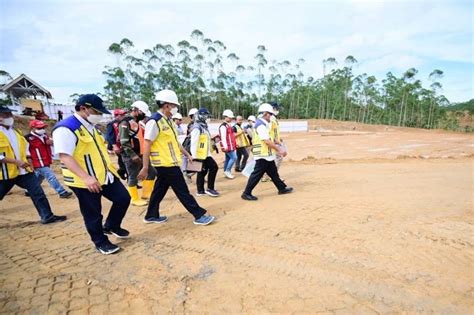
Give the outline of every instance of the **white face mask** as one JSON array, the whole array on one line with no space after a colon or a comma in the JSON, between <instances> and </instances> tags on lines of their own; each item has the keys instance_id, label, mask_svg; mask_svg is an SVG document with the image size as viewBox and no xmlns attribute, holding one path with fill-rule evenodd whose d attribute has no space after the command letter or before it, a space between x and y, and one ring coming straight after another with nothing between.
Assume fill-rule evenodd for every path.
<instances>
[{"instance_id":1,"label":"white face mask","mask_svg":"<svg viewBox=\"0 0 474 315\"><path fill-rule=\"evenodd\" d=\"M208 118L205 120L206 124L210 124L211 120L212 119Z\"/></svg>"},{"instance_id":2,"label":"white face mask","mask_svg":"<svg viewBox=\"0 0 474 315\"><path fill-rule=\"evenodd\" d=\"M46 132L46 130L44 129L36 129L35 132L37 135L44 135Z\"/></svg>"},{"instance_id":3,"label":"white face mask","mask_svg":"<svg viewBox=\"0 0 474 315\"><path fill-rule=\"evenodd\" d=\"M279 113L279 111L278 110L274 110L274 114L276 117Z\"/></svg>"},{"instance_id":4,"label":"white face mask","mask_svg":"<svg viewBox=\"0 0 474 315\"><path fill-rule=\"evenodd\" d=\"M10 127L13 126L14 122L14 119L11 117L7 118L3 118L3 120L1 122L2 125Z\"/></svg>"},{"instance_id":5,"label":"white face mask","mask_svg":"<svg viewBox=\"0 0 474 315\"><path fill-rule=\"evenodd\" d=\"M87 119L90 123L94 125L100 123L102 119L102 114L98 114L100 115L89 115L87 118Z\"/></svg>"},{"instance_id":6,"label":"white face mask","mask_svg":"<svg viewBox=\"0 0 474 315\"><path fill-rule=\"evenodd\" d=\"M177 107L173 107L171 110L171 114L174 115L178 113L178 108Z\"/></svg>"}]
</instances>

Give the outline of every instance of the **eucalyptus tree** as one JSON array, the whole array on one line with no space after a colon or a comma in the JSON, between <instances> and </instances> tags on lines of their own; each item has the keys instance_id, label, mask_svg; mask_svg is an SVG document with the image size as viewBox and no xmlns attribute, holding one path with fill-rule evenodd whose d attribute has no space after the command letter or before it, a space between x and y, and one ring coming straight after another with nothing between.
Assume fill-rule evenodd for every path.
<instances>
[{"instance_id":1,"label":"eucalyptus tree","mask_svg":"<svg viewBox=\"0 0 474 315\"><path fill-rule=\"evenodd\" d=\"M334 57L323 59L323 76L318 78L307 69L304 59L290 60L267 60L268 51L264 45L258 45L252 61L248 64L241 60L236 52L229 52L224 42L212 39L196 28L191 33L189 38L178 41L174 44L158 43L139 52L135 50L133 42L126 38L109 46L108 51L115 59L114 63L105 67L103 73L106 79L105 98L115 107L128 106L133 100L142 99L153 105L153 93L162 88L172 88L179 94L183 104L182 112L186 113L191 106L200 107L207 106L216 118L220 116L224 108L231 108L237 113L246 115L255 113L255 107L263 101L276 100L284 105L280 116L290 118L318 118L352 120L367 123L381 123L432 128L439 126L452 126L452 117L447 119L443 105L447 100L442 95L438 95L442 87L439 81L443 75L442 70L434 70L429 77L431 85L426 89L416 77L417 69L411 68L398 77L389 72L381 81L369 74L356 75L354 68L358 60L349 54L340 67Z\"/></svg>"},{"instance_id":2,"label":"eucalyptus tree","mask_svg":"<svg viewBox=\"0 0 474 315\"><path fill-rule=\"evenodd\" d=\"M429 76L429 80L432 82L430 86L432 93L430 99L430 103L428 113L428 119L427 128L432 128L433 126L433 113L435 106L434 107L435 102L435 98L438 91L439 91L443 88L442 87L441 83L437 81L442 78L444 75L443 71L439 70L440 69L436 69L431 72Z\"/></svg>"}]
</instances>

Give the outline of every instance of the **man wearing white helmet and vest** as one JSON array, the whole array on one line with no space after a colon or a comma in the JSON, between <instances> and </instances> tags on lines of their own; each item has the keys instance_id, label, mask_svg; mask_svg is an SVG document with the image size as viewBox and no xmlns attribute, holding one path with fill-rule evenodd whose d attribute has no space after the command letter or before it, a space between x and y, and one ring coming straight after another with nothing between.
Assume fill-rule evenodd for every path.
<instances>
[{"instance_id":1,"label":"man wearing white helmet and vest","mask_svg":"<svg viewBox=\"0 0 474 315\"><path fill-rule=\"evenodd\" d=\"M265 173L269 175L278 190L278 194L285 194L290 193L294 190L288 186L280 179L277 168L275 164L276 153L286 156L286 152L277 146L272 140L269 133L271 126L271 118L274 114L273 107L269 104L265 103L260 105L258 111L260 115L255 124L255 129L252 140L253 144L252 152L256 161L255 167L249 179L245 189L241 197L245 200L249 200L253 201L259 199L251 194L252 192Z\"/></svg>"},{"instance_id":2,"label":"man wearing white helmet and vest","mask_svg":"<svg viewBox=\"0 0 474 315\"><path fill-rule=\"evenodd\" d=\"M182 122L183 118L181 114L179 113L177 113L173 115L172 118L175 123L177 127L178 134L179 136L184 135L185 135L185 131L183 129Z\"/></svg>"},{"instance_id":3,"label":"man wearing white helmet and vest","mask_svg":"<svg viewBox=\"0 0 474 315\"><path fill-rule=\"evenodd\" d=\"M181 154L185 154L191 164L192 162L192 157L182 146L178 141L177 128L171 117L178 112L179 101L175 92L170 90L163 90L155 94L155 99L159 107L159 111L153 114L151 118L147 123L145 129L145 149L143 161L143 167L139 174L139 178L144 178L148 172L149 164L148 158L150 158L151 162L157 173L157 177L144 220L145 223L162 223L168 220L166 216L160 216L159 207L169 188L171 187L178 198L185 208L193 215L195 219L193 223L197 225L207 225L214 221L215 217L206 214L206 210L199 206L195 199L190 193L180 169L181 161Z\"/></svg>"},{"instance_id":4,"label":"man wearing white helmet and vest","mask_svg":"<svg viewBox=\"0 0 474 315\"><path fill-rule=\"evenodd\" d=\"M272 107L274 112L274 115L272 115L270 131L269 130L270 136L270 137L276 145L286 151L286 147L284 146L283 141L281 137L280 127L278 122L277 117L279 113L280 105L276 102L271 102L269 103ZM283 157L279 154L277 154L275 161L276 166L279 171L281 165L283 161ZM269 176L268 175L264 175L262 179L263 183L271 180Z\"/></svg>"},{"instance_id":5,"label":"man wearing white helmet and vest","mask_svg":"<svg viewBox=\"0 0 474 315\"><path fill-rule=\"evenodd\" d=\"M113 254L121 249L109 241L107 235L111 234L119 238L129 238L129 232L120 226L130 204L130 196L122 183L116 170L108 154L103 136L94 126L102 120L102 114L110 114L103 104L102 99L94 94L85 94L80 97L75 106L76 113L56 124L53 131L53 136L55 153L59 155L62 165L62 170L64 181L74 192L79 202L79 206L87 230L97 250L103 254ZM101 200L103 196L113 203L103 226Z\"/></svg>"},{"instance_id":6,"label":"man wearing white helmet and vest","mask_svg":"<svg viewBox=\"0 0 474 315\"><path fill-rule=\"evenodd\" d=\"M142 200L139 196L138 191L138 174L142 167L142 157L143 153L140 146L139 133L140 129L139 124L146 117L151 115L148 105L142 101L135 101L131 107L130 113L123 118L118 124L119 134L120 153L127 170L128 176L127 181L132 205L137 206L145 206L149 203L143 199L149 199L150 197L154 182L155 172L153 168L150 168L147 177L142 183Z\"/></svg>"},{"instance_id":7,"label":"man wearing white helmet and vest","mask_svg":"<svg viewBox=\"0 0 474 315\"><path fill-rule=\"evenodd\" d=\"M252 139L254 131L254 125L256 121L256 120L255 116L251 115L247 118L248 123L245 125L244 129L247 134L249 138L251 143L252 143Z\"/></svg>"},{"instance_id":8,"label":"man wearing white helmet and vest","mask_svg":"<svg viewBox=\"0 0 474 315\"><path fill-rule=\"evenodd\" d=\"M231 174L232 168L237 158L236 151L236 140L234 131L231 125L232 120L234 119L234 113L228 109L223 111L224 122L220 125L219 129L219 133L221 141L221 150L225 153L224 172L225 177L229 179L234 179L234 176Z\"/></svg>"},{"instance_id":9,"label":"man wearing white helmet and vest","mask_svg":"<svg viewBox=\"0 0 474 315\"><path fill-rule=\"evenodd\" d=\"M191 131L193 123L194 123L194 116L198 111L198 109L196 108L191 108L188 113L188 116L190 120L189 124L187 126L187 130L186 135L189 135Z\"/></svg>"}]
</instances>

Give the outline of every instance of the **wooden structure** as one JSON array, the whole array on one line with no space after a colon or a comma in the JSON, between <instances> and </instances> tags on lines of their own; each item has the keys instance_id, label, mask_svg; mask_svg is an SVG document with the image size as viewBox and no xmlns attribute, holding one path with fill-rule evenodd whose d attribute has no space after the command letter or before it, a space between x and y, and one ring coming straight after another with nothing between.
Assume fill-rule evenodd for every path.
<instances>
[{"instance_id":1,"label":"wooden structure","mask_svg":"<svg viewBox=\"0 0 474 315\"><path fill-rule=\"evenodd\" d=\"M12 105L16 105L15 99L19 100L21 106L24 114L29 115L44 113L44 109L43 105L49 105L49 99L53 99L50 92L23 73L20 76L8 83L0 87L0 91L9 96L11 101ZM36 97L40 97L45 100L46 104L44 104Z\"/></svg>"}]
</instances>

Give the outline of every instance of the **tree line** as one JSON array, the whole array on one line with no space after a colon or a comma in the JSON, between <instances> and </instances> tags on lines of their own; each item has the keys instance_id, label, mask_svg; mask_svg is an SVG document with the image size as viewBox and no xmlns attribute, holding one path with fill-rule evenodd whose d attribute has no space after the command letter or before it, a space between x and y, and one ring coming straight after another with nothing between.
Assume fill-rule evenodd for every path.
<instances>
[{"instance_id":1,"label":"tree line","mask_svg":"<svg viewBox=\"0 0 474 315\"><path fill-rule=\"evenodd\" d=\"M309 119L332 119L372 124L380 124L424 128L442 128L457 129L452 115L447 115L449 102L442 92L441 80L444 74L441 69L434 69L427 78L430 86L423 86L416 68L407 69L400 77L388 72L384 78L380 79L366 73L356 74L354 70L359 62L351 55L340 61L330 57L322 61L323 77L317 79L305 70L305 60L301 58L295 61L283 60L268 60L268 51L264 45L257 45L252 64L244 64L236 52L230 52L222 41L209 38L196 28L189 36L173 45L159 43L142 51L137 51L132 40L125 38L109 46L108 51L114 58L114 64L105 66L103 73L106 83L102 96L112 108L127 107L135 100L143 100L156 109L153 98L155 92L166 87L176 91L183 105L181 111L184 115L191 107L207 107L215 118L220 118L223 110L228 108L244 116L255 114L255 107L265 101L276 101L283 105L280 114L282 118ZM72 94L72 99L78 98L78 94Z\"/></svg>"},{"instance_id":2,"label":"tree line","mask_svg":"<svg viewBox=\"0 0 474 315\"><path fill-rule=\"evenodd\" d=\"M323 78L317 79L305 72L304 59L293 61L268 60L266 47L260 44L256 49L253 64L242 64L237 53L229 51L222 41L208 38L199 30L194 30L188 39L181 40L176 45L158 44L137 53L131 40L124 38L120 42L111 44L108 50L115 58L115 64L106 66L103 72L106 78L105 95L109 103L116 107L127 107L133 100L141 99L153 105L153 92L163 88L175 89L182 101L184 114L190 107L207 107L215 117L219 117L224 109L228 108L245 116L255 113L255 108L260 102L274 100L284 105L281 114L283 118L324 119L333 119L372 124L382 124L426 128L439 128L445 113L444 107L450 103L441 93L443 70L434 69L429 76L430 87L424 87L417 76L418 72L415 68L408 69L399 78L390 72L381 80L366 73L355 75L354 68L358 62L354 56L347 56L341 63L331 57L322 61L324 72Z\"/></svg>"}]
</instances>

